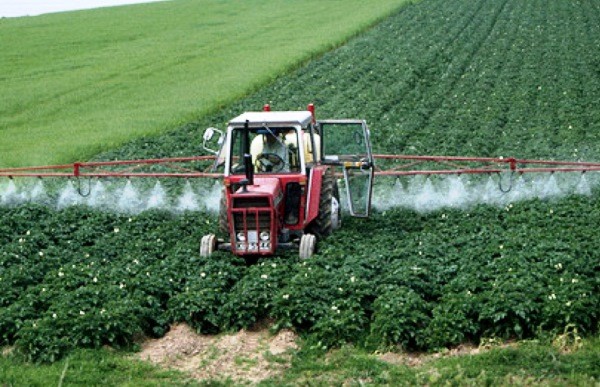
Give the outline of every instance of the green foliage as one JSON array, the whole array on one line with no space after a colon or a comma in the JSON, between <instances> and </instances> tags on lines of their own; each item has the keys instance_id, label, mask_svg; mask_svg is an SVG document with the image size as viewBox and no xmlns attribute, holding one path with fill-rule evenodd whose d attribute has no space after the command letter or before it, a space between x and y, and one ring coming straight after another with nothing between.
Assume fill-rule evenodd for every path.
<instances>
[{"instance_id":1,"label":"green foliage","mask_svg":"<svg viewBox=\"0 0 600 387\"><path fill-rule=\"evenodd\" d=\"M223 308L223 312L227 320L226 326L232 329L248 328L261 319L270 316L272 307L278 291L283 285L288 278L291 271L291 266L289 262L276 259L264 261L257 265L249 267L244 273L243 277L231 288L230 295Z\"/></svg>"},{"instance_id":2,"label":"green foliage","mask_svg":"<svg viewBox=\"0 0 600 387\"><path fill-rule=\"evenodd\" d=\"M394 359L383 356L392 362L384 361L376 354L368 353L357 347L345 346L338 350L329 351L326 355L305 347L301 353L295 357L291 368L282 376L275 376L262 383L266 385L304 385L308 384L327 385L359 384L382 385L430 385L434 386L465 385L596 385L600 377L600 359L598 355L600 342L597 337L585 341L579 350L571 352L564 352L545 342L524 342L505 348L494 348L482 351L478 354L467 354L455 356L445 356L441 354L430 356L422 354L418 358L399 355Z\"/></svg>"},{"instance_id":3,"label":"green foliage","mask_svg":"<svg viewBox=\"0 0 600 387\"><path fill-rule=\"evenodd\" d=\"M93 350L87 350L75 350L67 358L52 364L38 364L26 362L22 357L14 353L7 356L0 356L0 384L11 386L83 385L88 386L113 385L150 386L171 385L169 386L197 385L181 372L161 370L147 362L141 362L121 353L105 349Z\"/></svg>"},{"instance_id":4,"label":"green foliage","mask_svg":"<svg viewBox=\"0 0 600 387\"><path fill-rule=\"evenodd\" d=\"M3 234L5 244L0 257L0 286L2 290L0 314L1 345L17 345L30 360L53 362L75 348L98 348L104 345L116 347L129 347L136 336L142 334L153 336L164 334L170 320L166 313L167 305L173 294L180 292L189 278L199 274L200 263L195 253L199 234L206 232L209 226L204 219L191 214L175 217L169 213L149 212L133 217L90 211L86 208L73 207L63 211L55 212L35 206L25 206L2 210L2 217L11 220L11 234Z\"/></svg>"},{"instance_id":5,"label":"green foliage","mask_svg":"<svg viewBox=\"0 0 600 387\"><path fill-rule=\"evenodd\" d=\"M370 341L389 346L398 346L403 349L427 348L426 342L425 329L428 325L431 313L429 304L411 288L400 286L386 286L379 289L379 296L374 303L374 312L371 326Z\"/></svg>"},{"instance_id":6,"label":"green foliage","mask_svg":"<svg viewBox=\"0 0 600 387\"><path fill-rule=\"evenodd\" d=\"M196 328L199 332L208 333L217 333L225 326L226 320L225 314L223 309L228 299L228 294L231 290L232 286L238 282L242 274L240 269L227 260L220 260L216 259L201 266L197 276L188 279L182 292L175 294L167 303L169 317L173 321L184 321Z\"/></svg>"}]
</instances>

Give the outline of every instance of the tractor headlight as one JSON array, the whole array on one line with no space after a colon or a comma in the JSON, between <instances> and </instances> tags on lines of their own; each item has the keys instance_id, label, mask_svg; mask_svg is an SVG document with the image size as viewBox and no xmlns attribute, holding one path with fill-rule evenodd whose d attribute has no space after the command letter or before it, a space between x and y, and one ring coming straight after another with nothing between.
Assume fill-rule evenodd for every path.
<instances>
[{"instance_id":1,"label":"tractor headlight","mask_svg":"<svg viewBox=\"0 0 600 387\"><path fill-rule=\"evenodd\" d=\"M260 233L260 237L261 241L268 241L270 240L270 236L269 232L265 231L263 231Z\"/></svg>"},{"instance_id":2,"label":"tractor headlight","mask_svg":"<svg viewBox=\"0 0 600 387\"><path fill-rule=\"evenodd\" d=\"M238 241L244 242L246 241L246 237L244 233L242 232L238 232L236 236Z\"/></svg>"}]
</instances>

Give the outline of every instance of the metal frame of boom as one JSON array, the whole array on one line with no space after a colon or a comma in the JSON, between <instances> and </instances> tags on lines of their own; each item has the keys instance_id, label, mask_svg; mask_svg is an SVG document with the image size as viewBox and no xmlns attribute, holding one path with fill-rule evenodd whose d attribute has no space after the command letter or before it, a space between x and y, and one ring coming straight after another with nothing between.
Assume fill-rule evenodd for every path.
<instances>
[{"instance_id":1,"label":"metal frame of boom","mask_svg":"<svg viewBox=\"0 0 600 387\"><path fill-rule=\"evenodd\" d=\"M600 172L600 162L561 161L508 158L465 157L455 156L429 156L377 154L373 157L381 163L376 163L375 176L398 176L466 174L534 173L579 172ZM27 177L48 178L52 177L75 178L207 178L218 179L223 177L222 173L209 172L212 166L215 156L195 156L191 157L162 158L135 160L92 162L78 162L71 164L32 167L0 168L0 177ZM168 171L145 171L141 170L153 166L158 166Z\"/></svg>"}]
</instances>

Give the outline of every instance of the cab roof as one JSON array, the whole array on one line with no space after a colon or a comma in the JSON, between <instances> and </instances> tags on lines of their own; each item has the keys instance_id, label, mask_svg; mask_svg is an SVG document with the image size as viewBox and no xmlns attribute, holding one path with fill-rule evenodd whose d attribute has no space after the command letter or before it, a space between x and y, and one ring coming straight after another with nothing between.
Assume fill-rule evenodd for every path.
<instances>
[{"instance_id":1,"label":"cab roof","mask_svg":"<svg viewBox=\"0 0 600 387\"><path fill-rule=\"evenodd\" d=\"M266 124L269 126L283 126L300 125L301 127L305 127L312 121L312 115L310 111L272 111L270 112L246 112L230 120L229 125L242 126L248 121L250 127L262 126Z\"/></svg>"}]
</instances>

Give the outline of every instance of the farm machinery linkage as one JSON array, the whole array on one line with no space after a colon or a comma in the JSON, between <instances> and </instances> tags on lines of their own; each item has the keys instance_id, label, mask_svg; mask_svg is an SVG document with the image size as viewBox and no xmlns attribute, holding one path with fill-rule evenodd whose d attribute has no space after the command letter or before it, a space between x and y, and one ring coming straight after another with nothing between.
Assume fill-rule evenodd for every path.
<instances>
[{"instance_id":1,"label":"farm machinery linkage","mask_svg":"<svg viewBox=\"0 0 600 387\"><path fill-rule=\"evenodd\" d=\"M244 113L230 121L225 132L215 128L205 129L202 147L213 155L205 156L98 162L80 162L62 165L0 169L0 177L14 178L23 177L58 177L75 179L108 178L145 178L222 179L223 183L219 214L219 228L229 238L219 239L213 234L205 235L200 242L200 255L209 256L217 249L226 249L239 256L271 255L284 248L298 249L300 257L309 258L316 251L317 241L329 235L341 225L341 197L345 198L350 215L358 217L368 217L370 213L374 179L378 176L489 174L509 175L509 182L516 176L527 173L544 173L600 171L600 163L551 161L501 158L392 155L373 154L367 124L365 120L316 120L312 103L305 111L271 111L267 104L262 111ZM338 185L343 179L342 194Z\"/></svg>"}]
</instances>

